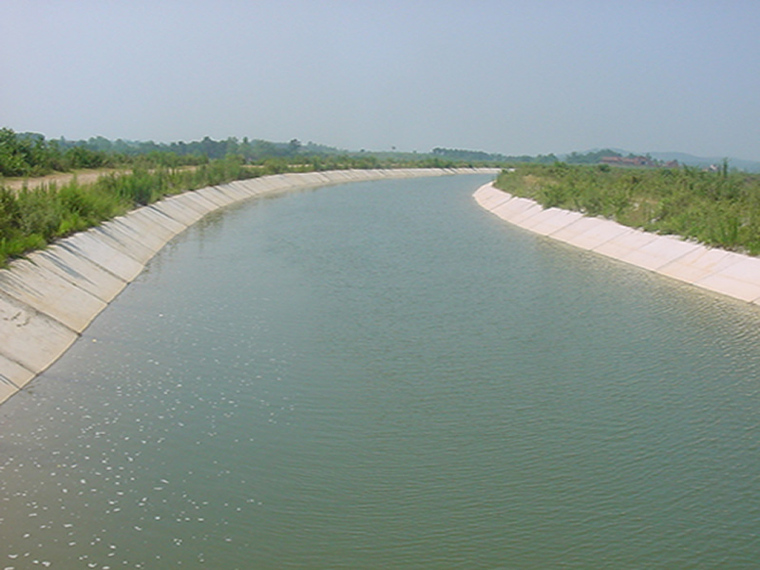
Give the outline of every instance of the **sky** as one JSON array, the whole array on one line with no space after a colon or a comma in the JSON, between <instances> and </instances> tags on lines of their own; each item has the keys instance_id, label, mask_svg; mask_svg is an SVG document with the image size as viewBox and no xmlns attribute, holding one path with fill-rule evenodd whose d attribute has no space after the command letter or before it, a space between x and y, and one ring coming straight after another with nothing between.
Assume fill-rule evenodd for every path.
<instances>
[{"instance_id":1,"label":"sky","mask_svg":"<svg viewBox=\"0 0 760 570\"><path fill-rule=\"evenodd\" d=\"M295 138L351 150L396 150L426 152L436 147L482 150L510 155L561 153L611 147L636 152L678 151L699 155L760 160L760 2L749 0L689 1L491 0L0 0L0 125L21 132L39 132L50 138L84 139L95 136L164 142L231 137L285 141Z\"/></svg>"}]
</instances>

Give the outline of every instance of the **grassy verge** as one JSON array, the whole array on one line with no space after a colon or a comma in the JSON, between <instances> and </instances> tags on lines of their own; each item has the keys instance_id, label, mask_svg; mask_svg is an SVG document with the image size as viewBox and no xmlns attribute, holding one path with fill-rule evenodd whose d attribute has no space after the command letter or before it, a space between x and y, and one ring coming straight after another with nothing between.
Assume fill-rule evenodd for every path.
<instances>
[{"instance_id":1,"label":"grassy verge","mask_svg":"<svg viewBox=\"0 0 760 570\"><path fill-rule=\"evenodd\" d=\"M23 187L19 192L0 186L0 266L6 266L9 260L45 246L54 240L91 227L139 206L151 203L165 196L203 187L225 183L233 180L251 178L265 173L268 169L244 166L239 159L233 157L204 164L192 170L163 168L153 169L136 169L130 174L113 174L102 176L93 184L81 184L75 179L61 185L53 183L29 189Z\"/></svg>"},{"instance_id":2,"label":"grassy verge","mask_svg":"<svg viewBox=\"0 0 760 570\"><path fill-rule=\"evenodd\" d=\"M624 225L662 234L672 234L696 240L707 245L756 255L760 254L760 175L729 171L725 168L719 172L706 172L692 168L660 169L612 168L606 166L577 166L558 163L552 165L521 165L513 169L504 170L497 179L496 186L514 195L534 199L545 207L558 207L612 219Z\"/></svg>"}]
</instances>

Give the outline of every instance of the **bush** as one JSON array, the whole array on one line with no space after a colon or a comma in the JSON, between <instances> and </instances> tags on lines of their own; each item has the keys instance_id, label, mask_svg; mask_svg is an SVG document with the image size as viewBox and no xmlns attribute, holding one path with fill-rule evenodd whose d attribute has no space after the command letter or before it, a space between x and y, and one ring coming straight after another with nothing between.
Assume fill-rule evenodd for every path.
<instances>
[{"instance_id":1,"label":"bush","mask_svg":"<svg viewBox=\"0 0 760 570\"><path fill-rule=\"evenodd\" d=\"M719 172L704 172L693 168L661 169L604 168L556 163L550 166L537 164L520 165L515 171L505 171L497 177L496 186L514 195L532 198L546 207L560 207L581 211L590 215L601 215L615 220L623 224L665 234L674 234L696 239L705 244L757 255L760 251L760 176L729 171L725 168Z\"/></svg>"}]
</instances>

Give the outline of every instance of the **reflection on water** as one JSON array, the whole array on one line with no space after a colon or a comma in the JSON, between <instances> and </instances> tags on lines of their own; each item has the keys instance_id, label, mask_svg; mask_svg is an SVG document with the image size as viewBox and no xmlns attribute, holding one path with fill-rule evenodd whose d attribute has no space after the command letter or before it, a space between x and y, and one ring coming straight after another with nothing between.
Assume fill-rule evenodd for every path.
<instances>
[{"instance_id":1,"label":"reflection on water","mask_svg":"<svg viewBox=\"0 0 760 570\"><path fill-rule=\"evenodd\" d=\"M477 207L470 197L483 176L353 184L255 202L213 215L175 240L88 330L66 357L0 410L0 568L471 568L475 567L748 568L760 565L755 539L760 531L758 429L760 414L760 311L510 228Z\"/></svg>"}]
</instances>

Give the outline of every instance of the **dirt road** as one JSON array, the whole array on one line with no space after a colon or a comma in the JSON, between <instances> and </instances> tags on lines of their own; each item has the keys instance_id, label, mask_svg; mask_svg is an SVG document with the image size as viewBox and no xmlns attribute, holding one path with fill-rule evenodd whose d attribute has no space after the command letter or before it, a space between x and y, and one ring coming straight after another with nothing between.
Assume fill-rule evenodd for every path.
<instances>
[{"instance_id":1,"label":"dirt road","mask_svg":"<svg viewBox=\"0 0 760 570\"><path fill-rule=\"evenodd\" d=\"M56 173L40 177L30 178L14 178L0 179L0 184L15 191L21 190L25 184L28 189L36 188L48 184L55 183L59 186L71 181L75 176L79 183L86 184L94 183L100 176L112 173L127 173L132 171L125 169L95 169L93 170L84 170L67 173Z\"/></svg>"},{"instance_id":2,"label":"dirt road","mask_svg":"<svg viewBox=\"0 0 760 570\"><path fill-rule=\"evenodd\" d=\"M84 169L68 173L55 173L41 177L25 178L20 177L12 178L4 178L0 177L0 185L15 191L21 190L25 186L30 189L34 189L47 184L56 183L59 187L64 184L70 181L75 177L80 184L92 184L101 176L109 174L131 174L132 168L104 168L102 169ZM191 170L197 168L196 166L182 166L172 170Z\"/></svg>"}]
</instances>

